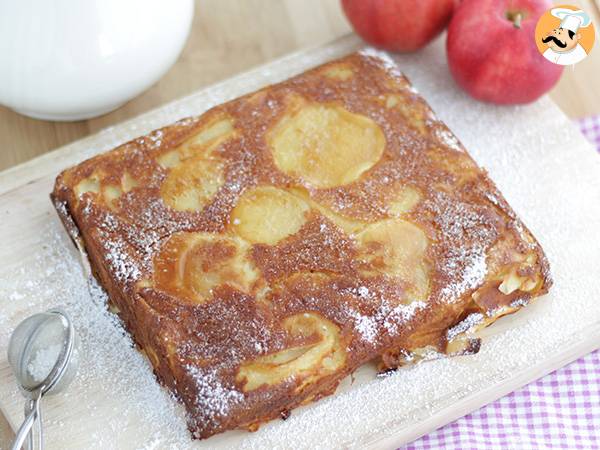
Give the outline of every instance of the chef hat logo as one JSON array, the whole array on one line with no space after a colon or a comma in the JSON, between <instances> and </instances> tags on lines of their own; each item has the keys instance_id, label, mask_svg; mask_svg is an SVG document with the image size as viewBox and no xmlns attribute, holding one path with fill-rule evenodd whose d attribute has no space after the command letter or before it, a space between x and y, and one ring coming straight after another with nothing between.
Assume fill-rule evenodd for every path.
<instances>
[{"instance_id":1,"label":"chef hat logo","mask_svg":"<svg viewBox=\"0 0 600 450\"><path fill-rule=\"evenodd\" d=\"M535 31L535 42L538 49L544 58L552 63L560 65L572 65L584 60L592 49L595 38L595 30L591 15L577 6L567 5L558 5L549 9L539 18Z\"/></svg>"},{"instance_id":2,"label":"chef hat logo","mask_svg":"<svg viewBox=\"0 0 600 450\"><path fill-rule=\"evenodd\" d=\"M591 18L585 11L581 10L573 10L565 8L554 8L549 12L555 17L561 20L560 27L564 29L573 31L575 34L579 29L581 27L588 27L591 23Z\"/></svg>"}]
</instances>

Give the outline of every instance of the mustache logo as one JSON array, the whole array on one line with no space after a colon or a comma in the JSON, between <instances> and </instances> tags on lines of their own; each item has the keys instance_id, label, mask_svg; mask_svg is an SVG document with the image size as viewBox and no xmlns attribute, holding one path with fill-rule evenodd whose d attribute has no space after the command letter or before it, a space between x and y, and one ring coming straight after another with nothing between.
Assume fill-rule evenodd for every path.
<instances>
[{"instance_id":1,"label":"mustache logo","mask_svg":"<svg viewBox=\"0 0 600 450\"><path fill-rule=\"evenodd\" d=\"M551 41L552 41L560 48L564 48L568 45L566 43L561 41L557 38L554 36L548 36L542 39L542 41L543 43L547 43Z\"/></svg>"}]
</instances>

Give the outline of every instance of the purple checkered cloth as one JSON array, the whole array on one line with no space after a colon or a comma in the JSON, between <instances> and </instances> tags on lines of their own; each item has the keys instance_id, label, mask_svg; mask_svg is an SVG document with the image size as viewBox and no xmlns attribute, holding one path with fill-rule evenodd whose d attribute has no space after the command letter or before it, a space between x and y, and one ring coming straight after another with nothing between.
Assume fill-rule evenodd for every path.
<instances>
[{"instance_id":1,"label":"purple checkered cloth","mask_svg":"<svg viewBox=\"0 0 600 450\"><path fill-rule=\"evenodd\" d=\"M593 144L596 149L600 152L600 115L596 116L592 116L581 119L577 123L581 131L588 140Z\"/></svg>"},{"instance_id":2,"label":"purple checkered cloth","mask_svg":"<svg viewBox=\"0 0 600 450\"><path fill-rule=\"evenodd\" d=\"M536 450L575 449L600 450L600 349L484 407L405 446L401 450ZM592 116L576 122L582 132L600 153L600 116Z\"/></svg>"},{"instance_id":3,"label":"purple checkered cloth","mask_svg":"<svg viewBox=\"0 0 600 450\"><path fill-rule=\"evenodd\" d=\"M435 450L440 449L451 450L513 450L600 449L600 351L596 351L492 403L405 446L402 450Z\"/></svg>"}]
</instances>

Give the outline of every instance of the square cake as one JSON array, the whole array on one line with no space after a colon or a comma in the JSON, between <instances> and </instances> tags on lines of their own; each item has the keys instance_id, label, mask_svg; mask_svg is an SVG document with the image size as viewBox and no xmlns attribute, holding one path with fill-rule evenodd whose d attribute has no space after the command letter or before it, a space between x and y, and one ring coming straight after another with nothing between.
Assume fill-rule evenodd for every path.
<instances>
[{"instance_id":1,"label":"square cake","mask_svg":"<svg viewBox=\"0 0 600 450\"><path fill-rule=\"evenodd\" d=\"M549 266L540 245L512 210L493 183L385 54L365 50L323 65L288 80L213 108L200 116L185 119L88 160L59 174L51 197L62 220L77 245L86 252L94 275L109 295L111 305L151 363L157 378L186 406L189 429L197 439L235 428L255 429L262 423L277 417L286 418L294 407L333 393L340 381L367 361L377 361L381 370L392 370L421 358L477 352L480 343L471 333L520 308L550 288Z\"/></svg>"}]
</instances>

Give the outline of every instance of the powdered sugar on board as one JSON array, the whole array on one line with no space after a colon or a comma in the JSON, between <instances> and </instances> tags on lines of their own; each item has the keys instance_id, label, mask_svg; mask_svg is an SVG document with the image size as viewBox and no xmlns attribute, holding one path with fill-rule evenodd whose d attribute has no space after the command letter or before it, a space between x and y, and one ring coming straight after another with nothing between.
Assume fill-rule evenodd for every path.
<instances>
[{"instance_id":1,"label":"powdered sugar on board","mask_svg":"<svg viewBox=\"0 0 600 450\"><path fill-rule=\"evenodd\" d=\"M72 318L80 343L80 361L77 376L66 392L60 394L60 402L79 411L82 415L69 416L68 424L47 414L46 419L52 424L76 429L81 426L78 422L92 420L98 424L94 439L95 448L121 448L118 444L123 438L122 433L129 433L127 424L137 420L146 433L139 435L140 443L159 438L160 448L170 445L179 445L188 434L183 417L183 412L167 392L158 385L147 361L136 349L116 316L106 309L107 296L93 279L88 285L72 244L56 219L52 220L41 232L41 245L29 264L17 272L11 282L3 277L0 290L1 298L18 299L35 304L31 312L41 311L57 306L63 307ZM69 448L70 442L52 434L46 437L50 448ZM11 327L5 323L10 317L0 316L0 341L6 342ZM11 380L11 392L17 396L16 384ZM106 406L106 398L114 399L108 412Z\"/></svg>"},{"instance_id":2,"label":"powdered sugar on board","mask_svg":"<svg viewBox=\"0 0 600 450\"><path fill-rule=\"evenodd\" d=\"M455 88L446 67L442 40L416 54L397 57L400 67L476 160L483 166L547 252L555 282L551 294L489 328L479 355L427 362L377 380L368 367L357 371L353 385L347 380L336 395L293 411L289 420L272 422L256 433L230 432L203 442L191 442L184 423L183 411L155 381L147 362L133 347L117 321L104 309L102 294L89 295L72 247L47 199L54 172L43 183L30 185L0 196L4 245L0 249L4 264L0 269L0 355L4 355L9 332L26 315L63 304L73 316L85 351L78 377L63 396L45 399L47 448L54 449L83 448L233 448L312 448L358 447L391 434L397 435L396 445L412 435L415 425L443 410L451 410L461 398L481 398L481 393L519 373L535 373L535 368L574 343L599 337L600 310L597 306L600 282L593 269L600 266L600 244L596 236L600 225L600 160L594 152L557 108L546 99L526 107L496 107L472 101ZM72 147L74 155L67 165L184 116L203 112L207 107L284 78L358 48L362 44L351 38L335 44L285 59L179 101ZM1 360L0 405L15 425L22 417L22 401L5 360Z\"/></svg>"}]
</instances>

